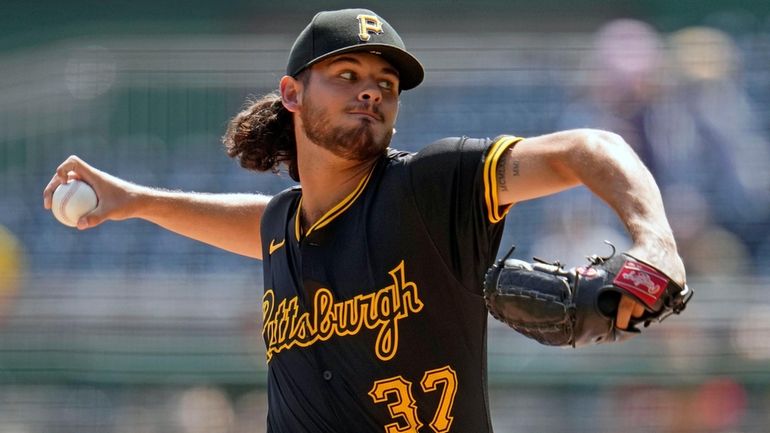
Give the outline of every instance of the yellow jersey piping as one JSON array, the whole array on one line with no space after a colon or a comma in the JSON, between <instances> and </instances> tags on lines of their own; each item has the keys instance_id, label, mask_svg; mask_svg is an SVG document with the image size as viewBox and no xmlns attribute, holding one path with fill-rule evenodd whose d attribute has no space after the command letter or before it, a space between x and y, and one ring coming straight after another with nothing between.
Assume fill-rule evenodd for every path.
<instances>
[{"instance_id":1,"label":"yellow jersey piping","mask_svg":"<svg viewBox=\"0 0 770 433\"><path fill-rule=\"evenodd\" d=\"M374 166L367 175L363 178L352 192L331 209L325 213L322 217L311 226L305 234L306 237L315 230L319 229L326 226L337 217L346 211L356 200L363 192L374 171ZM297 241L301 240L300 213L302 198L300 198L295 216L295 233Z\"/></svg>"},{"instance_id":2,"label":"yellow jersey piping","mask_svg":"<svg viewBox=\"0 0 770 433\"><path fill-rule=\"evenodd\" d=\"M300 197L295 214L295 233L296 239L298 242L301 240L300 213L301 205L302 201L302 197Z\"/></svg>"}]
</instances>

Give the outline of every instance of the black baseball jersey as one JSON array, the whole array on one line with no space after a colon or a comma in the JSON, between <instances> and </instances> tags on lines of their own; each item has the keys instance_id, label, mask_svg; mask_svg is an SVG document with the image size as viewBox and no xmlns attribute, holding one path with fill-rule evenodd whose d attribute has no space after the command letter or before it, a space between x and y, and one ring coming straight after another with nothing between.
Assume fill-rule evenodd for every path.
<instances>
[{"instance_id":1,"label":"black baseball jersey","mask_svg":"<svg viewBox=\"0 0 770 433\"><path fill-rule=\"evenodd\" d=\"M486 347L487 313L482 294L483 275L496 256L508 208L497 205L496 166L501 153L520 139L505 135L495 140L459 138L443 139L414 154L388 150L355 190L302 234L299 216L303 195L299 186L275 195L263 213L261 231L264 261L263 330L268 366L268 433L454 432L482 433L491 431L486 388Z\"/></svg>"}]
</instances>

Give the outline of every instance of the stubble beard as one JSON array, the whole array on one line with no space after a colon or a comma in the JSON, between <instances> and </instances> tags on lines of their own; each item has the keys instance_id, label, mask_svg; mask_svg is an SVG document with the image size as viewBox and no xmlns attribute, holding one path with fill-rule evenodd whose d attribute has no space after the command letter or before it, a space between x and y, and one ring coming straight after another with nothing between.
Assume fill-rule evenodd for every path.
<instances>
[{"instance_id":1,"label":"stubble beard","mask_svg":"<svg viewBox=\"0 0 770 433\"><path fill-rule=\"evenodd\" d=\"M392 128L387 130L381 137L375 137L373 120L363 118L356 127L350 127L334 126L331 116L326 108L310 103L306 99L303 103L305 108L300 114L305 135L316 144L330 151L337 156L354 161L366 161L378 157L383 154L389 145L393 134Z\"/></svg>"}]
</instances>

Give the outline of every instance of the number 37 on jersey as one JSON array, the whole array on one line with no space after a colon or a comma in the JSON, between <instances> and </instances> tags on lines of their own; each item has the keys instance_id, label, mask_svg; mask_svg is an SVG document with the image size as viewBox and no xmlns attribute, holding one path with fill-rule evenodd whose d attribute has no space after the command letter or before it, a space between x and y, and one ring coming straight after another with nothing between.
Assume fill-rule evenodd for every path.
<instances>
[{"instance_id":1,"label":"number 37 on jersey","mask_svg":"<svg viewBox=\"0 0 770 433\"><path fill-rule=\"evenodd\" d=\"M386 403L394 422L384 426L386 433L417 433L424 424L418 417L417 406L414 396L414 384L400 376L390 378L379 380L374 383L369 395L375 403ZM419 392L429 393L440 392L440 400L432 420L429 425L432 430L437 433L448 433L453 419L451 414L454 400L457 390L457 374L450 366L446 366L425 372L419 384Z\"/></svg>"}]
</instances>

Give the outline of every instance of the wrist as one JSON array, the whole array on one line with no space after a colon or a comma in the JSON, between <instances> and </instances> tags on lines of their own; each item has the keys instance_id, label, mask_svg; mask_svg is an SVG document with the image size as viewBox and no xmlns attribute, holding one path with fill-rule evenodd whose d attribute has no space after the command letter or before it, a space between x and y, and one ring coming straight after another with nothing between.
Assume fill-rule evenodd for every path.
<instances>
[{"instance_id":1,"label":"wrist","mask_svg":"<svg viewBox=\"0 0 770 433\"><path fill-rule=\"evenodd\" d=\"M155 212L159 201L158 199L163 191L135 184L126 181L123 186L125 193L125 199L123 207L125 219L132 218L149 219L151 215Z\"/></svg>"},{"instance_id":2,"label":"wrist","mask_svg":"<svg viewBox=\"0 0 770 433\"><path fill-rule=\"evenodd\" d=\"M676 243L673 232L665 219L662 222L652 223L647 220L629 224L628 229L635 246L647 249L673 251L677 251Z\"/></svg>"}]
</instances>

